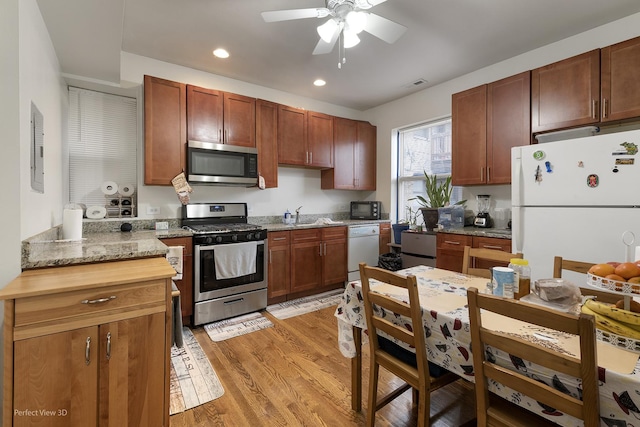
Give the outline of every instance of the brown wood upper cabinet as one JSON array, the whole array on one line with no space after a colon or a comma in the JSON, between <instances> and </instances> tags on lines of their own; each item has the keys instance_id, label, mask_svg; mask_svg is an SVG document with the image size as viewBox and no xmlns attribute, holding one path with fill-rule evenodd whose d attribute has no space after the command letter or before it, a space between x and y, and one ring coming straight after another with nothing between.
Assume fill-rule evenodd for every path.
<instances>
[{"instance_id":1,"label":"brown wood upper cabinet","mask_svg":"<svg viewBox=\"0 0 640 427\"><path fill-rule=\"evenodd\" d=\"M256 127L255 122L256 102L254 98L216 90L202 88L187 84L187 121L188 139L205 142L220 143L249 147L256 147Z\"/></svg>"},{"instance_id":2,"label":"brown wood upper cabinet","mask_svg":"<svg viewBox=\"0 0 640 427\"><path fill-rule=\"evenodd\" d=\"M531 85L531 129L533 133L571 127L593 124L600 122L599 111L600 83L600 50L596 49L543 67L532 70Z\"/></svg>"},{"instance_id":3,"label":"brown wood upper cabinet","mask_svg":"<svg viewBox=\"0 0 640 427\"><path fill-rule=\"evenodd\" d=\"M608 122L636 117L640 117L640 37L638 37L601 49L601 122Z\"/></svg>"},{"instance_id":4,"label":"brown wood upper cabinet","mask_svg":"<svg viewBox=\"0 0 640 427\"><path fill-rule=\"evenodd\" d=\"M278 147L277 149L278 104L268 101L258 99L256 102L256 146L258 150L258 173L264 178L265 184L265 188L276 188L278 185Z\"/></svg>"},{"instance_id":5,"label":"brown wood upper cabinet","mask_svg":"<svg viewBox=\"0 0 640 427\"><path fill-rule=\"evenodd\" d=\"M279 105L278 112L278 164L327 168L333 167L333 117L325 114L305 110L284 105Z\"/></svg>"},{"instance_id":6,"label":"brown wood upper cabinet","mask_svg":"<svg viewBox=\"0 0 640 427\"><path fill-rule=\"evenodd\" d=\"M530 72L529 71L458 93L452 95L452 185L501 184L509 184L511 180L511 147L529 145L531 136L530 121Z\"/></svg>"},{"instance_id":7,"label":"brown wood upper cabinet","mask_svg":"<svg viewBox=\"0 0 640 427\"><path fill-rule=\"evenodd\" d=\"M334 169L322 170L321 183L321 189L372 190L376 190L376 127L367 122L334 117Z\"/></svg>"},{"instance_id":8,"label":"brown wood upper cabinet","mask_svg":"<svg viewBox=\"0 0 640 427\"><path fill-rule=\"evenodd\" d=\"M145 128L144 143L145 161L144 184L149 185L171 185L171 180L179 173L186 170L186 147L187 141L186 118L186 85L184 84L144 75L144 120Z\"/></svg>"}]
</instances>

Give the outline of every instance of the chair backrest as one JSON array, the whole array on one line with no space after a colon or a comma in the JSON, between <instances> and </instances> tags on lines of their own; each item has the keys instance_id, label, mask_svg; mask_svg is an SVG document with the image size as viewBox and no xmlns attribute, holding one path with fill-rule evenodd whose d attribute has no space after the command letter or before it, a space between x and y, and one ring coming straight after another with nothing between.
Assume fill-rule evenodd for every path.
<instances>
[{"instance_id":1,"label":"chair backrest","mask_svg":"<svg viewBox=\"0 0 640 427\"><path fill-rule=\"evenodd\" d=\"M371 347L371 355L393 362L382 364L395 374L416 387L419 382L424 382L423 386L430 381L425 343L425 335L418 293L417 280L414 275L403 276L393 272L376 267L367 266L366 263L359 263L366 319ZM405 343L415 349L417 366L411 369L393 354L381 349L378 340L380 331ZM372 279L406 290L408 294L408 303L370 290ZM389 312L406 317L404 326L398 326L389 320ZM407 378L408 373L412 378Z\"/></svg>"},{"instance_id":2,"label":"chair backrest","mask_svg":"<svg viewBox=\"0 0 640 427\"><path fill-rule=\"evenodd\" d=\"M562 271L565 270L579 273L587 275L588 270L595 264L578 261L564 259L559 256L555 256L554 259L553 278L562 278ZM580 288L582 295L587 296L596 296L597 300L608 303L615 304L618 300L622 298L618 295L604 291L600 291L593 288L582 286L582 283L576 283ZM586 282L586 275L585 277L585 284Z\"/></svg>"},{"instance_id":3,"label":"chair backrest","mask_svg":"<svg viewBox=\"0 0 640 427\"><path fill-rule=\"evenodd\" d=\"M488 379L492 379L508 387L562 412L583 420L586 427L599 426L599 403L595 327L594 316L582 313L578 316L519 301L481 294L475 287L467 290L476 385L478 425L487 425L487 412L491 405L488 392ZM576 357L564 354L533 341L528 341L515 335L483 328L482 317L491 312L532 324L578 336L580 343L580 354ZM486 358L485 346L501 350L511 355L581 380L582 388L582 400L559 391L520 372L506 368L497 364L495 358Z\"/></svg>"},{"instance_id":4,"label":"chair backrest","mask_svg":"<svg viewBox=\"0 0 640 427\"><path fill-rule=\"evenodd\" d=\"M491 278L491 271L483 268L475 268L473 261L475 259L480 259L494 261L497 263L509 263L510 259L515 258L523 258L523 254L521 253L514 254L498 250L482 248L473 248L465 245L463 258L462 273L487 278Z\"/></svg>"}]
</instances>

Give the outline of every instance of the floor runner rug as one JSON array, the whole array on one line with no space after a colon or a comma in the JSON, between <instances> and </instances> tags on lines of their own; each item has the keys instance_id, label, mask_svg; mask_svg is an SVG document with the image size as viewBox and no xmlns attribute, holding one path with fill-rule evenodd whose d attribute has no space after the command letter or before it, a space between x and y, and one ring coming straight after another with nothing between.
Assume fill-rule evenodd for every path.
<instances>
[{"instance_id":1,"label":"floor runner rug","mask_svg":"<svg viewBox=\"0 0 640 427\"><path fill-rule=\"evenodd\" d=\"M190 330L186 326L183 330L183 348L172 346L171 351L170 386L170 414L173 415L198 406L218 398L224 394L224 390L207 356Z\"/></svg>"},{"instance_id":2,"label":"floor runner rug","mask_svg":"<svg viewBox=\"0 0 640 427\"><path fill-rule=\"evenodd\" d=\"M266 310L278 319L285 319L325 308L338 304L343 294L343 289L338 289L315 295L268 306Z\"/></svg>"},{"instance_id":3,"label":"floor runner rug","mask_svg":"<svg viewBox=\"0 0 640 427\"><path fill-rule=\"evenodd\" d=\"M216 342L239 336L274 326L273 323L259 313L258 312L223 320L205 325L204 328L211 340Z\"/></svg>"}]
</instances>

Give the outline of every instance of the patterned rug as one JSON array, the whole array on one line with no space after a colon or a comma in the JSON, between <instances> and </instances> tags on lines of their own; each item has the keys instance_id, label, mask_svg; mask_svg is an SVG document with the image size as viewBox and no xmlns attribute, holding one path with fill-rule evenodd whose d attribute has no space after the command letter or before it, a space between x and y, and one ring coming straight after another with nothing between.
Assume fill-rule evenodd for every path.
<instances>
[{"instance_id":1,"label":"patterned rug","mask_svg":"<svg viewBox=\"0 0 640 427\"><path fill-rule=\"evenodd\" d=\"M258 312L223 320L205 325L204 328L211 340L216 342L239 336L263 329L273 326L273 323L259 313Z\"/></svg>"},{"instance_id":2,"label":"patterned rug","mask_svg":"<svg viewBox=\"0 0 640 427\"><path fill-rule=\"evenodd\" d=\"M183 332L183 340L184 344L182 348L172 347L171 352L170 387L170 415L180 413L218 398L224 394L224 390L206 355L189 328L184 327Z\"/></svg>"},{"instance_id":3,"label":"patterned rug","mask_svg":"<svg viewBox=\"0 0 640 427\"><path fill-rule=\"evenodd\" d=\"M338 304L343 294L343 289L338 289L315 295L268 306L266 310L278 319L285 319L329 307Z\"/></svg>"}]
</instances>

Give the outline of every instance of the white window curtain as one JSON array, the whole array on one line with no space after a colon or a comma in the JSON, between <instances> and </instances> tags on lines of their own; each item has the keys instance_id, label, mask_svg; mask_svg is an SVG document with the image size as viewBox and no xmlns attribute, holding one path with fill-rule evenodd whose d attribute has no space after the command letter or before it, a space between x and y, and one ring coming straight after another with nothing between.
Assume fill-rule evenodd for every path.
<instances>
[{"instance_id":1,"label":"white window curtain","mask_svg":"<svg viewBox=\"0 0 640 427\"><path fill-rule=\"evenodd\" d=\"M98 205L102 206L109 205L110 201L102 192L101 187L104 182L111 181L119 185L136 185L137 109L137 99L72 87L69 87L70 106L68 151L69 155L69 198L71 203L82 203L88 206Z\"/></svg>"}]
</instances>

